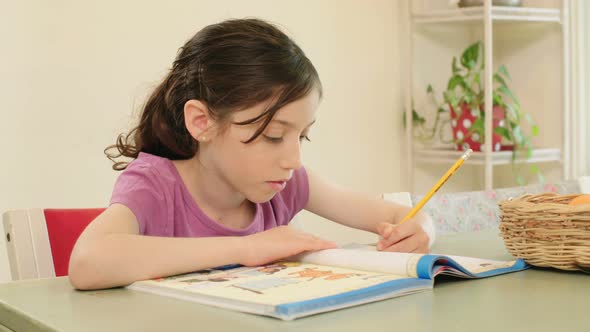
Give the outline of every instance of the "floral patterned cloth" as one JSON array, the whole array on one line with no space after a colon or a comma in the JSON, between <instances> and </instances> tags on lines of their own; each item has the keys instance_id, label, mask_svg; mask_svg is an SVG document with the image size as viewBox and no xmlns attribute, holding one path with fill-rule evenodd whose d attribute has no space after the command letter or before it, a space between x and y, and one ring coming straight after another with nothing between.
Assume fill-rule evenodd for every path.
<instances>
[{"instance_id":1,"label":"floral patterned cloth","mask_svg":"<svg viewBox=\"0 0 590 332\"><path fill-rule=\"evenodd\" d=\"M542 184L518 187L497 189L490 191L478 191L437 194L431 198L429 202L423 207L423 211L428 214L433 218L437 233L463 232L498 229L500 212L498 202L506 199L518 197L524 194L533 194L547 192L552 192L560 194L576 193L581 191L577 180L573 180L552 184ZM412 200L413 204L417 204L424 195L412 195Z\"/></svg>"}]
</instances>

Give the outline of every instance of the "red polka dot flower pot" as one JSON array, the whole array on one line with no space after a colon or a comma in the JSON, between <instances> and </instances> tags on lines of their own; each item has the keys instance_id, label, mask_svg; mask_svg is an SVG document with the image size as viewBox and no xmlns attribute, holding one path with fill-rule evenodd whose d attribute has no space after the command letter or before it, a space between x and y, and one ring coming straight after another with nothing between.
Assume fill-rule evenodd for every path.
<instances>
[{"instance_id":1,"label":"red polka dot flower pot","mask_svg":"<svg viewBox=\"0 0 590 332\"><path fill-rule=\"evenodd\" d=\"M454 109L450 104L451 126L454 140L457 150L461 151L466 148L470 148L474 151L483 151L485 148L485 139L484 135L485 131L483 105L478 109L472 109L469 104L464 102L459 105L459 110ZM502 136L494 130L497 127L505 127L505 111L502 107L495 105L493 108L492 127L493 125L492 144L492 151L499 151L504 149L501 144Z\"/></svg>"}]
</instances>

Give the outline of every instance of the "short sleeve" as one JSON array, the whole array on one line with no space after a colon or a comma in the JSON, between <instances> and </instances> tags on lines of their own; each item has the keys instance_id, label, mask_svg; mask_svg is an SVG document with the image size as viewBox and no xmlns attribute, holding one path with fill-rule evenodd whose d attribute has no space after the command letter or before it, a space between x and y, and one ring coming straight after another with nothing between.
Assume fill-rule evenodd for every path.
<instances>
[{"instance_id":1,"label":"short sleeve","mask_svg":"<svg viewBox=\"0 0 590 332\"><path fill-rule=\"evenodd\" d=\"M155 181L156 177L150 165L130 165L118 178L115 184L111 199L110 204L121 204L127 207L132 211L136 218L138 223L140 234L144 234L165 227L157 224L160 220L164 220L160 214L162 214L161 207L163 206L164 196L163 192L159 190L158 185Z\"/></svg>"}]
</instances>

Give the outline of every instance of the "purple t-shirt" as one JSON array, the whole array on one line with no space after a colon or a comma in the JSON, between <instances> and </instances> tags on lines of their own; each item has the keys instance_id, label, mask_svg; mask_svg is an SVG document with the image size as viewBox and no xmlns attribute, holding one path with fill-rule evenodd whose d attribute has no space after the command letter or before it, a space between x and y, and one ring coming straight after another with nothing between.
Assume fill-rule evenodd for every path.
<instances>
[{"instance_id":1,"label":"purple t-shirt","mask_svg":"<svg viewBox=\"0 0 590 332\"><path fill-rule=\"evenodd\" d=\"M254 218L250 225L243 229L233 229L218 223L207 216L199 207L186 187L176 168L169 159L145 153L140 153L137 159L130 163L118 178L115 185L111 199L111 204L117 203L125 205L134 213L139 225L140 234L156 236L181 237L238 236L252 234L283 225L287 225L297 213L303 209L307 203L309 196L309 186L306 170L302 167L294 171L292 177L287 183L285 188L274 196L270 201L257 204Z\"/></svg>"}]
</instances>

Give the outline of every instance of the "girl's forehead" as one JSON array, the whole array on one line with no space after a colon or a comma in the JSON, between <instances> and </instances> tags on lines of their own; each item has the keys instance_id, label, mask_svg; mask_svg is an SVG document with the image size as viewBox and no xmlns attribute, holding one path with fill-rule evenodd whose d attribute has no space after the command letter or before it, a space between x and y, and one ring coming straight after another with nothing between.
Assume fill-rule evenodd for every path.
<instances>
[{"instance_id":1,"label":"girl's forehead","mask_svg":"<svg viewBox=\"0 0 590 332\"><path fill-rule=\"evenodd\" d=\"M316 92L310 92L308 95L292 102L279 109L274 115L271 123L295 128L305 128L315 121L315 116L319 103L319 94ZM232 113L232 118L233 122L240 122L255 118L266 112L271 105L271 102L263 102L252 107Z\"/></svg>"}]
</instances>

